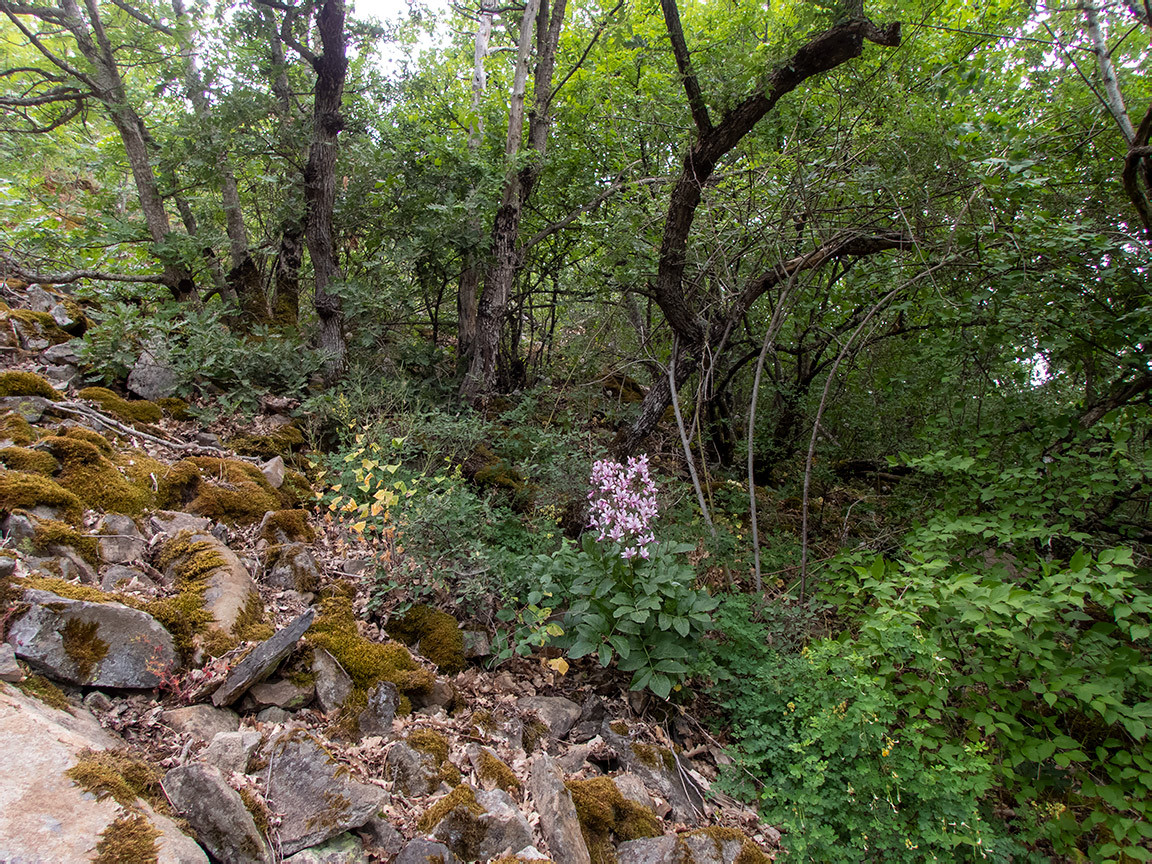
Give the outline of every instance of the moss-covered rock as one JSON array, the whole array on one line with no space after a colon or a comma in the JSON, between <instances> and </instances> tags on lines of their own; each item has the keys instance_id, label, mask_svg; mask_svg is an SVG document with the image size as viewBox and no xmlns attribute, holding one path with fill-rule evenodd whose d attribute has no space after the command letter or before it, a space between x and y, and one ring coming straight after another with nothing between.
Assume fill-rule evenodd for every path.
<instances>
[{"instance_id":1,"label":"moss-covered rock","mask_svg":"<svg viewBox=\"0 0 1152 864\"><path fill-rule=\"evenodd\" d=\"M261 524L258 538L273 546L291 543L312 543L315 539L315 532L309 521L309 512L301 509L291 509L289 510L280 510L267 513ZM4 451L0 449L0 459Z\"/></svg>"},{"instance_id":2,"label":"moss-covered rock","mask_svg":"<svg viewBox=\"0 0 1152 864\"><path fill-rule=\"evenodd\" d=\"M461 775L459 769L449 761L449 747L447 738L433 729L419 728L413 730L409 735L407 742L412 749L431 756L439 772L435 782L444 781L450 786L455 786L461 782Z\"/></svg>"},{"instance_id":3,"label":"moss-covered rock","mask_svg":"<svg viewBox=\"0 0 1152 864\"><path fill-rule=\"evenodd\" d=\"M160 421L164 414L159 406L152 402L144 400L136 401L129 401L113 391L102 387L89 387L78 391L77 396L97 403L103 411L127 423L134 424L152 424Z\"/></svg>"},{"instance_id":4,"label":"moss-covered rock","mask_svg":"<svg viewBox=\"0 0 1152 864\"><path fill-rule=\"evenodd\" d=\"M236 436L227 442L228 446L240 455L257 456L265 459L280 456L286 458L304 445L305 439L300 429L293 425L287 425L274 432L265 434L253 434Z\"/></svg>"},{"instance_id":5,"label":"moss-covered rock","mask_svg":"<svg viewBox=\"0 0 1152 864\"><path fill-rule=\"evenodd\" d=\"M245 525L259 522L266 512L283 509L283 500L269 484L257 466L238 460L210 457L192 457L181 461L167 469L159 482L159 506L170 509L182 509L220 521Z\"/></svg>"},{"instance_id":6,"label":"moss-covered rock","mask_svg":"<svg viewBox=\"0 0 1152 864\"><path fill-rule=\"evenodd\" d=\"M155 495L147 485L132 480L104 454L99 446L77 436L49 436L38 442L37 447L50 453L60 462L61 468L55 479L57 483L80 498L89 508L136 516L155 503Z\"/></svg>"},{"instance_id":7,"label":"moss-covered rock","mask_svg":"<svg viewBox=\"0 0 1152 864\"><path fill-rule=\"evenodd\" d=\"M417 825L419 830L426 833L434 827L450 813L458 808L463 808L476 816L482 815L485 811L476 799L475 790L466 784L461 784L438 801L423 814Z\"/></svg>"},{"instance_id":8,"label":"moss-covered rock","mask_svg":"<svg viewBox=\"0 0 1152 864\"><path fill-rule=\"evenodd\" d=\"M15 326L25 347L30 347L27 343L29 339L42 339L53 345L60 344L67 341L71 338L70 334L61 329L51 314L46 312L40 312L28 309L9 309L0 314L0 320L11 320Z\"/></svg>"},{"instance_id":9,"label":"moss-covered rock","mask_svg":"<svg viewBox=\"0 0 1152 864\"><path fill-rule=\"evenodd\" d=\"M60 465L54 457L47 453L22 447L14 446L12 447L0 448L0 462L7 468L18 471L52 477Z\"/></svg>"},{"instance_id":10,"label":"moss-covered rock","mask_svg":"<svg viewBox=\"0 0 1152 864\"><path fill-rule=\"evenodd\" d=\"M99 567L100 562L98 541L96 537L80 533L65 523L55 520L44 520L36 524L32 547L39 554L53 554L53 547L64 546L74 549L83 559L94 567Z\"/></svg>"},{"instance_id":11,"label":"moss-covered rock","mask_svg":"<svg viewBox=\"0 0 1152 864\"><path fill-rule=\"evenodd\" d=\"M171 812L160 784L161 772L153 763L132 755L125 750L86 750L81 753L76 764L65 772L75 785L94 795L100 800L110 796L123 807L131 807L140 798L162 814Z\"/></svg>"},{"instance_id":12,"label":"moss-covered rock","mask_svg":"<svg viewBox=\"0 0 1152 864\"><path fill-rule=\"evenodd\" d=\"M651 809L625 798L610 777L597 777L592 779L568 781L565 785L572 797L585 841L593 862L615 862L615 845L626 841L659 836L663 833L661 822Z\"/></svg>"},{"instance_id":13,"label":"moss-covered rock","mask_svg":"<svg viewBox=\"0 0 1152 864\"><path fill-rule=\"evenodd\" d=\"M481 747L476 750L473 761L477 776L483 785L487 788L494 787L502 789L510 794L518 794L523 786L511 768L488 749Z\"/></svg>"},{"instance_id":14,"label":"moss-covered rock","mask_svg":"<svg viewBox=\"0 0 1152 864\"><path fill-rule=\"evenodd\" d=\"M155 400L155 404L169 417L174 420L181 422L191 420L192 416L189 411L189 403L182 399L175 397L166 397Z\"/></svg>"},{"instance_id":15,"label":"moss-covered rock","mask_svg":"<svg viewBox=\"0 0 1152 864\"><path fill-rule=\"evenodd\" d=\"M15 396L38 396L54 401L60 401L62 397L45 378L37 374L24 371L5 371L0 374L0 397Z\"/></svg>"},{"instance_id":16,"label":"moss-covered rock","mask_svg":"<svg viewBox=\"0 0 1152 864\"><path fill-rule=\"evenodd\" d=\"M18 446L30 444L36 440L36 433L26 418L16 413L11 413L0 418L0 440L9 441Z\"/></svg>"},{"instance_id":17,"label":"moss-covered rock","mask_svg":"<svg viewBox=\"0 0 1152 864\"><path fill-rule=\"evenodd\" d=\"M13 685L26 694L35 698L52 708L71 713L72 706L67 697L53 682L39 674L30 674L22 681Z\"/></svg>"},{"instance_id":18,"label":"moss-covered rock","mask_svg":"<svg viewBox=\"0 0 1152 864\"><path fill-rule=\"evenodd\" d=\"M353 681L353 691L346 706L346 712L353 717L367 705L367 692L380 681L389 681L397 687L401 695L398 713L405 714L411 711L411 696L429 691L435 679L433 673L419 665L403 645L396 643L376 643L359 636L350 600L346 597L325 598L321 605L320 614L306 635L311 644L326 649L340 664Z\"/></svg>"},{"instance_id":19,"label":"moss-covered rock","mask_svg":"<svg viewBox=\"0 0 1152 864\"><path fill-rule=\"evenodd\" d=\"M390 636L408 645L418 644L420 653L436 665L439 671L446 674L454 674L465 669L465 660L463 652L463 636L456 621L451 615L424 605L418 605L411 608L403 617L390 621L385 628Z\"/></svg>"},{"instance_id":20,"label":"moss-covered rock","mask_svg":"<svg viewBox=\"0 0 1152 864\"><path fill-rule=\"evenodd\" d=\"M53 480L44 476L17 471L2 471L0 475L0 512L9 513L16 509L32 510L39 506L46 506L58 510L68 521L78 522L83 515L84 504L79 497Z\"/></svg>"},{"instance_id":21,"label":"moss-covered rock","mask_svg":"<svg viewBox=\"0 0 1152 864\"><path fill-rule=\"evenodd\" d=\"M107 438L98 432L81 426L62 426L55 431L58 436L68 437L87 442L95 447L105 456L111 458L116 452Z\"/></svg>"},{"instance_id":22,"label":"moss-covered rock","mask_svg":"<svg viewBox=\"0 0 1152 864\"><path fill-rule=\"evenodd\" d=\"M124 812L101 832L96 847L96 855L92 860L94 864L154 864L160 860L156 841L162 834L146 817L137 812Z\"/></svg>"}]
</instances>

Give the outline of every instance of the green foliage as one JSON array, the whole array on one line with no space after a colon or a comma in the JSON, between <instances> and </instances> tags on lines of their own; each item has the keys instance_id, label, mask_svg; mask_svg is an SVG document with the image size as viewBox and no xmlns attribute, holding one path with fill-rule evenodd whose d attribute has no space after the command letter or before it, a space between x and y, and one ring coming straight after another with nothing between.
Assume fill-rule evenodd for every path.
<instances>
[{"instance_id":1,"label":"green foliage","mask_svg":"<svg viewBox=\"0 0 1152 864\"><path fill-rule=\"evenodd\" d=\"M697 641L711 625L711 614L718 602L705 591L693 588L695 572L676 557L695 548L687 544L658 543L650 545L651 558L623 560L619 543L597 543L591 534L585 534L579 551L566 541L553 556L539 556L532 566L533 579L541 587L528 594L528 603L536 605L551 595L566 601L565 634L557 641L572 659L594 654L603 667L615 661L619 670L634 673L630 685L633 690L647 689L664 698L687 677L698 657Z\"/></svg>"},{"instance_id":2,"label":"green foliage","mask_svg":"<svg viewBox=\"0 0 1152 864\"><path fill-rule=\"evenodd\" d=\"M863 606L858 634L843 645L864 660L908 724L925 724L924 736L944 753L968 746L986 747L996 784L1014 800L1018 819L1013 828L1029 842L1046 841L1062 855L1080 851L1093 860L1147 859L1144 845L1152 834L1152 748L1147 731L1152 723L1152 667L1149 663L1152 610L1149 575L1132 570L1132 556L1127 550L1106 550L1094 557L1079 551L1070 561L1009 561L977 572L955 562L912 554L909 561L894 564L878 558L870 567L857 566L840 603Z\"/></svg>"}]
</instances>

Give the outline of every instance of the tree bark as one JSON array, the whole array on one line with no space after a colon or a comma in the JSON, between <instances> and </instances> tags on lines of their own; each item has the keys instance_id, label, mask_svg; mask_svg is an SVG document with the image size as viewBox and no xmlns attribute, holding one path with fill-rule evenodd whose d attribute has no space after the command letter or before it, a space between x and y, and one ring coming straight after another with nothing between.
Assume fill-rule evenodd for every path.
<instances>
[{"instance_id":1,"label":"tree bark","mask_svg":"<svg viewBox=\"0 0 1152 864\"><path fill-rule=\"evenodd\" d=\"M522 209L542 171L551 121L550 104L556 53L567 0L556 0L551 8L540 0L529 0L522 23L510 106L506 153L508 169L501 206L495 217L492 235L492 260L485 274L484 292L478 307L476 330L467 372L461 385L461 397L470 401L495 388L498 347L512 286L522 266L523 251L519 236ZM532 151L532 161L519 171L515 170L514 160L523 140L523 116L533 20L535 24L537 61L534 73L533 109L529 114L528 146Z\"/></svg>"},{"instance_id":2,"label":"tree bark","mask_svg":"<svg viewBox=\"0 0 1152 864\"><path fill-rule=\"evenodd\" d=\"M317 24L322 46L322 54L308 58L317 74L313 112L313 131L308 161L304 173L306 212L305 236L315 275L314 305L319 321L318 345L328 356L325 366L325 377L331 382L344 370L347 358L340 297L329 289L344 278L337 261L333 236L333 215L336 185L337 136L343 127L343 118L340 112L347 65L344 34L345 8L343 0L325 0L318 13Z\"/></svg>"}]
</instances>

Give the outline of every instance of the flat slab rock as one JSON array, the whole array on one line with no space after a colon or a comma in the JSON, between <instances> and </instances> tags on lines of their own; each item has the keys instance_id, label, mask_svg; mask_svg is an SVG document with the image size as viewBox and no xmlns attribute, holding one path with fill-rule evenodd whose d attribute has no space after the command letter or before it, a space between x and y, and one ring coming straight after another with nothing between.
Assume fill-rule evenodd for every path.
<instances>
[{"instance_id":1,"label":"flat slab rock","mask_svg":"<svg viewBox=\"0 0 1152 864\"><path fill-rule=\"evenodd\" d=\"M229 705L238 700L250 687L268 677L288 654L311 625L316 610L310 608L294 620L255 648L229 672L228 676L212 695L212 702L218 707Z\"/></svg>"},{"instance_id":2,"label":"flat slab rock","mask_svg":"<svg viewBox=\"0 0 1152 864\"><path fill-rule=\"evenodd\" d=\"M339 834L364 825L376 815L387 799L387 792L377 787L353 781L344 767L333 759L316 738L302 731L290 731L273 739L260 751L268 763L266 799L270 808L281 815L280 842L283 855L288 856L321 843Z\"/></svg>"},{"instance_id":3,"label":"flat slab rock","mask_svg":"<svg viewBox=\"0 0 1152 864\"><path fill-rule=\"evenodd\" d=\"M0 776L0 860L9 864L32 864L38 862L69 864L92 861L100 835L123 811L111 797L100 801L75 785L64 773L75 764L81 750L123 747L124 741L103 729L92 715L78 707L73 714L53 709L9 687L0 687ZM155 813L141 802L142 812L161 833L156 843L158 864L207 864L208 858L193 840L180 832L172 821Z\"/></svg>"},{"instance_id":4,"label":"flat slab rock","mask_svg":"<svg viewBox=\"0 0 1152 864\"><path fill-rule=\"evenodd\" d=\"M159 673L176 666L177 657L172 637L163 626L148 614L117 603L96 603L63 598L45 591L28 589L24 592L23 601L33 605L11 624L7 639L19 657L38 670L55 679L82 686L152 689L160 683Z\"/></svg>"},{"instance_id":5,"label":"flat slab rock","mask_svg":"<svg viewBox=\"0 0 1152 864\"><path fill-rule=\"evenodd\" d=\"M164 777L162 783L165 794L192 827L201 843L217 859L234 864L273 864L274 857L268 843L260 833L239 794L227 784L221 772L213 766L201 762L171 768Z\"/></svg>"}]
</instances>

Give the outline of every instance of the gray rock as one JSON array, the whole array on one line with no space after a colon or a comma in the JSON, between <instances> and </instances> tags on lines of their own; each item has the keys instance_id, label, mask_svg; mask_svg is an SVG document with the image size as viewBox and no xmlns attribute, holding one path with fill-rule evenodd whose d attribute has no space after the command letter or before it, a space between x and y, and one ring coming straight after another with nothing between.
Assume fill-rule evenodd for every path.
<instances>
[{"instance_id":1,"label":"gray rock","mask_svg":"<svg viewBox=\"0 0 1152 864\"><path fill-rule=\"evenodd\" d=\"M623 773L612 777L613 783L624 798L654 811L655 807L650 794L641 779L634 774L628 773Z\"/></svg>"},{"instance_id":2,"label":"gray rock","mask_svg":"<svg viewBox=\"0 0 1152 864\"><path fill-rule=\"evenodd\" d=\"M24 304L25 308L38 312L47 312L60 301L55 297L38 285L32 285L27 288L24 300Z\"/></svg>"},{"instance_id":3,"label":"gray rock","mask_svg":"<svg viewBox=\"0 0 1152 864\"><path fill-rule=\"evenodd\" d=\"M199 841L213 857L234 864L272 864L274 857L268 843L260 833L239 794L228 785L220 771L210 765L198 763L171 768L163 777L162 784L165 793L174 806L191 825Z\"/></svg>"},{"instance_id":4,"label":"gray rock","mask_svg":"<svg viewBox=\"0 0 1152 864\"><path fill-rule=\"evenodd\" d=\"M269 484L275 489L279 489L283 484L285 477L285 466L282 457L276 456L261 466L261 470Z\"/></svg>"},{"instance_id":5,"label":"gray rock","mask_svg":"<svg viewBox=\"0 0 1152 864\"><path fill-rule=\"evenodd\" d=\"M256 585L238 556L222 542L209 533L182 532L171 543L188 542L217 556L223 563L202 576L205 583L204 608L212 614L215 626L226 632L230 632L252 598L260 599ZM164 572L165 577L174 581L176 571L187 559L182 554L169 563Z\"/></svg>"},{"instance_id":6,"label":"gray rock","mask_svg":"<svg viewBox=\"0 0 1152 864\"><path fill-rule=\"evenodd\" d=\"M447 847L441 843L432 841L422 838L417 838L408 842L394 859L393 864L459 864L459 858Z\"/></svg>"},{"instance_id":7,"label":"gray rock","mask_svg":"<svg viewBox=\"0 0 1152 864\"><path fill-rule=\"evenodd\" d=\"M213 703L218 707L232 704L241 697L248 688L267 677L292 650L311 624L316 610L310 608L285 627L256 647L229 672L228 676L212 695Z\"/></svg>"},{"instance_id":8,"label":"gray rock","mask_svg":"<svg viewBox=\"0 0 1152 864\"><path fill-rule=\"evenodd\" d=\"M335 658L323 648L315 647L312 668L315 677L316 699L325 713L336 712L344 703L353 690L353 683L350 677Z\"/></svg>"},{"instance_id":9,"label":"gray rock","mask_svg":"<svg viewBox=\"0 0 1152 864\"><path fill-rule=\"evenodd\" d=\"M11 577L15 571L16 559L8 555L0 555L0 579Z\"/></svg>"},{"instance_id":10,"label":"gray rock","mask_svg":"<svg viewBox=\"0 0 1152 864\"><path fill-rule=\"evenodd\" d=\"M501 790L479 791L463 785L459 789L469 790L482 812L476 813L472 807L462 804L448 811L433 827L430 834L464 860L481 861L516 852L533 844L532 828L508 794Z\"/></svg>"},{"instance_id":11,"label":"gray rock","mask_svg":"<svg viewBox=\"0 0 1152 864\"><path fill-rule=\"evenodd\" d=\"M262 737L259 732L248 730L249 731L221 732L216 734L208 746L199 755L199 760L216 767L225 777L233 773L247 773L252 755L260 745Z\"/></svg>"},{"instance_id":12,"label":"gray rock","mask_svg":"<svg viewBox=\"0 0 1152 864\"><path fill-rule=\"evenodd\" d=\"M628 841L619 845L616 850L616 856L618 864L676 864L680 861L677 837L670 835L665 836Z\"/></svg>"},{"instance_id":13,"label":"gray rock","mask_svg":"<svg viewBox=\"0 0 1152 864\"><path fill-rule=\"evenodd\" d=\"M487 633L474 630L462 630L463 642L463 654L466 659L480 659L491 655L491 641Z\"/></svg>"},{"instance_id":14,"label":"gray rock","mask_svg":"<svg viewBox=\"0 0 1152 864\"><path fill-rule=\"evenodd\" d=\"M276 549L274 563L261 579L265 584L273 588L303 592L317 591L320 587L322 572L320 567L312 553L304 544L294 543Z\"/></svg>"},{"instance_id":15,"label":"gray rock","mask_svg":"<svg viewBox=\"0 0 1152 864\"><path fill-rule=\"evenodd\" d=\"M284 723L291 719L293 715L284 709L276 706L270 706L263 709L257 713L256 718L258 722L272 724Z\"/></svg>"},{"instance_id":16,"label":"gray rock","mask_svg":"<svg viewBox=\"0 0 1152 864\"><path fill-rule=\"evenodd\" d=\"M135 568L117 564L107 568L100 578L100 585L103 590L108 592L125 591L139 591L152 594L158 592L158 587L154 581L142 572Z\"/></svg>"},{"instance_id":17,"label":"gray rock","mask_svg":"<svg viewBox=\"0 0 1152 864\"><path fill-rule=\"evenodd\" d=\"M212 741L217 734L238 731L240 722L239 717L234 711L218 708L208 705L194 705L165 711L160 715L163 722L175 731L206 742Z\"/></svg>"},{"instance_id":18,"label":"gray rock","mask_svg":"<svg viewBox=\"0 0 1152 864\"><path fill-rule=\"evenodd\" d=\"M110 796L99 800L76 785L64 772L76 764L78 754L86 749L98 750L124 746L123 740L103 729L89 712L76 706L73 714L53 709L9 687L0 689L0 776L0 860L14 864L30 862L89 862L100 835L123 811ZM207 864L207 858L192 839L180 833L176 826L140 801L136 805L161 833L156 844L159 864Z\"/></svg>"},{"instance_id":19,"label":"gray rock","mask_svg":"<svg viewBox=\"0 0 1152 864\"><path fill-rule=\"evenodd\" d=\"M414 708L420 709L422 713L434 713L439 710L449 710L458 702L459 696L457 691L451 683L443 678L437 677L429 688L414 693L410 696Z\"/></svg>"},{"instance_id":20,"label":"gray rock","mask_svg":"<svg viewBox=\"0 0 1152 864\"><path fill-rule=\"evenodd\" d=\"M372 817L362 826L357 831L365 846L370 849L378 851L389 857L397 855L404 846L404 838L396 828L383 816L376 815Z\"/></svg>"},{"instance_id":21,"label":"gray rock","mask_svg":"<svg viewBox=\"0 0 1152 864\"><path fill-rule=\"evenodd\" d=\"M52 346L44 351L40 357L48 363L76 366L81 364L81 357L78 348L85 343L79 339L74 339L67 342Z\"/></svg>"},{"instance_id":22,"label":"gray rock","mask_svg":"<svg viewBox=\"0 0 1152 864\"><path fill-rule=\"evenodd\" d=\"M394 782L395 790L408 797L422 797L433 793L439 788L441 780L440 775L441 767L432 755L414 749L404 742L397 742L389 749L385 763L385 776Z\"/></svg>"},{"instance_id":23,"label":"gray rock","mask_svg":"<svg viewBox=\"0 0 1152 864\"><path fill-rule=\"evenodd\" d=\"M76 366L68 365L59 365L49 364L42 368L42 375L56 386L66 387L77 381L82 376L79 370Z\"/></svg>"},{"instance_id":24,"label":"gray rock","mask_svg":"<svg viewBox=\"0 0 1152 864\"><path fill-rule=\"evenodd\" d=\"M581 716L582 708L575 703L562 697L544 697L536 696L519 698L516 704L519 709L534 712L548 728L550 736L556 739L562 739Z\"/></svg>"},{"instance_id":25,"label":"gray rock","mask_svg":"<svg viewBox=\"0 0 1152 864\"><path fill-rule=\"evenodd\" d=\"M30 516L23 514L11 514L4 519L3 527L4 533L10 544L17 547L22 543L31 543L35 536L36 522Z\"/></svg>"},{"instance_id":26,"label":"gray rock","mask_svg":"<svg viewBox=\"0 0 1152 864\"><path fill-rule=\"evenodd\" d=\"M97 572L82 557L73 547L56 544L51 544L45 548L46 557L28 557L25 562L30 570L34 570L52 578L60 578L66 581L78 581L84 584L94 584L98 582Z\"/></svg>"},{"instance_id":27,"label":"gray rock","mask_svg":"<svg viewBox=\"0 0 1152 864\"><path fill-rule=\"evenodd\" d=\"M0 681L12 683L18 683L24 680L25 676L17 661L13 647L9 643L0 643Z\"/></svg>"},{"instance_id":28,"label":"gray rock","mask_svg":"<svg viewBox=\"0 0 1152 864\"><path fill-rule=\"evenodd\" d=\"M105 712L109 710L113 707L113 702L107 695L100 691L96 690L85 695L82 701L86 708L94 712Z\"/></svg>"},{"instance_id":29,"label":"gray rock","mask_svg":"<svg viewBox=\"0 0 1152 864\"><path fill-rule=\"evenodd\" d=\"M119 514L107 514L100 519L95 528L95 533L98 537L100 558L107 564L128 564L140 561L146 548L146 540L131 517Z\"/></svg>"},{"instance_id":30,"label":"gray rock","mask_svg":"<svg viewBox=\"0 0 1152 864\"><path fill-rule=\"evenodd\" d=\"M211 520L205 517L201 517L178 511L156 511L148 521L153 533L164 533L170 536L175 536L180 532L186 530L198 533L207 532L211 526Z\"/></svg>"},{"instance_id":31,"label":"gray rock","mask_svg":"<svg viewBox=\"0 0 1152 864\"><path fill-rule=\"evenodd\" d=\"M583 743L597 736L606 714L606 710L601 698L593 694L586 699L581 709L581 714L577 722L570 731L568 735L568 740L574 743Z\"/></svg>"},{"instance_id":32,"label":"gray rock","mask_svg":"<svg viewBox=\"0 0 1152 864\"><path fill-rule=\"evenodd\" d=\"M290 855L344 832L361 826L378 813L387 796L377 787L352 781L345 767L336 762L314 737L303 731L295 730L278 735L262 749L268 761L266 799L270 808L281 815L280 839L283 855Z\"/></svg>"},{"instance_id":33,"label":"gray rock","mask_svg":"<svg viewBox=\"0 0 1152 864\"><path fill-rule=\"evenodd\" d=\"M22 348L27 351L37 353L47 349L53 342L45 335L44 330L38 321L24 321L13 318L10 323Z\"/></svg>"},{"instance_id":34,"label":"gray rock","mask_svg":"<svg viewBox=\"0 0 1152 864\"><path fill-rule=\"evenodd\" d=\"M516 852L516 858L522 860L552 861L553 859L550 858L534 846L529 846Z\"/></svg>"},{"instance_id":35,"label":"gray rock","mask_svg":"<svg viewBox=\"0 0 1152 864\"><path fill-rule=\"evenodd\" d=\"M364 853L362 841L357 837L349 833L344 833L318 845L309 848L283 859L284 864L367 864L368 860Z\"/></svg>"},{"instance_id":36,"label":"gray rock","mask_svg":"<svg viewBox=\"0 0 1152 864\"><path fill-rule=\"evenodd\" d=\"M8 397L0 397L0 414L9 413L16 413L23 417L28 423L33 424L38 423L46 413L50 415L54 413L54 402L44 397L34 396L10 396Z\"/></svg>"},{"instance_id":37,"label":"gray rock","mask_svg":"<svg viewBox=\"0 0 1152 864\"><path fill-rule=\"evenodd\" d=\"M689 825L697 825L704 810L704 801L702 793L690 779L688 774L679 770L676 764L677 758L672 751L635 742L612 731L610 724L606 721L601 728L601 736L608 747L616 755L627 771L637 776L648 790L668 802L674 820Z\"/></svg>"},{"instance_id":38,"label":"gray rock","mask_svg":"<svg viewBox=\"0 0 1152 864\"><path fill-rule=\"evenodd\" d=\"M679 844L685 853L681 858L695 864L733 864L740 855L746 841L742 835L725 832L715 832L705 831L678 835Z\"/></svg>"},{"instance_id":39,"label":"gray rock","mask_svg":"<svg viewBox=\"0 0 1152 864\"><path fill-rule=\"evenodd\" d=\"M86 327L83 318L75 318L63 302L56 302L48 311L52 316L57 326L61 329L73 335L81 335Z\"/></svg>"},{"instance_id":40,"label":"gray rock","mask_svg":"<svg viewBox=\"0 0 1152 864\"><path fill-rule=\"evenodd\" d=\"M154 619L145 613L117 603L96 603L62 598L45 591L25 590L23 600L33 605L11 624L7 639L19 657L50 677L76 685L121 688L154 688L160 683L160 674L178 665L172 636Z\"/></svg>"},{"instance_id":41,"label":"gray rock","mask_svg":"<svg viewBox=\"0 0 1152 864\"><path fill-rule=\"evenodd\" d=\"M165 365L146 349L141 354L128 376L127 387L130 392L145 400L154 400L173 396L179 384L179 378L175 371Z\"/></svg>"},{"instance_id":42,"label":"gray rock","mask_svg":"<svg viewBox=\"0 0 1152 864\"><path fill-rule=\"evenodd\" d=\"M533 758L530 774L529 791L540 815L540 829L556 864L591 864L591 858L585 842L572 798L565 786L563 773L553 760L544 753Z\"/></svg>"},{"instance_id":43,"label":"gray rock","mask_svg":"<svg viewBox=\"0 0 1152 864\"><path fill-rule=\"evenodd\" d=\"M395 685L386 681L381 681L370 690L367 697L367 706L358 716L357 720L359 729L364 736L378 736L387 737L391 735L392 723L399 705L399 694Z\"/></svg>"},{"instance_id":44,"label":"gray rock","mask_svg":"<svg viewBox=\"0 0 1152 864\"><path fill-rule=\"evenodd\" d=\"M245 698L251 698L256 707L276 706L291 711L299 710L311 702L315 694L315 688L311 685L301 686L285 679L276 679L258 683L249 689Z\"/></svg>"}]
</instances>

